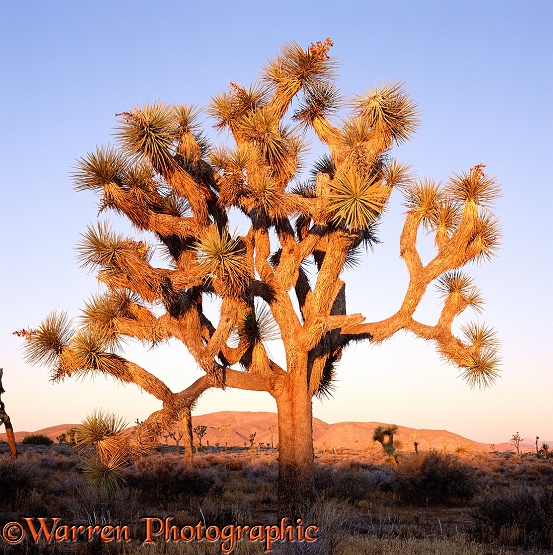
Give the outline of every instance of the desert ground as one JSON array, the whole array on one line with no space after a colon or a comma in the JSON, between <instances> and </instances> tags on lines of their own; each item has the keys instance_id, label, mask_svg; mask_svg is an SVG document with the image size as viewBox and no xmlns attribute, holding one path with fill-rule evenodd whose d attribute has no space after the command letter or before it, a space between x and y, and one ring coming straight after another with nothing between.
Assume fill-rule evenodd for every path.
<instances>
[{"instance_id":1,"label":"desert ground","mask_svg":"<svg viewBox=\"0 0 553 555\"><path fill-rule=\"evenodd\" d=\"M380 423L350 423L330 424L314 421L314 438L318 502L304 515L304 524L317 526L317 541L273 541L270 553L358 555L472 554L477 555L528 553L541 554L553 553L553 458L531 450L531 444L516 454L513 445L483 445L446 431L419 430L398 426L396 458L385 454L381 444L372 440L372 432ZM199 554L221 553L230 547L236 555L252 555L268 552L266 542L242 539L232 546L221 541L190 541L157 535L144 544L148 517L157 524L169 522L178 531L202 524L222 530L230 526L274 526L277 522L278 437L273 427L276 421L273 413L216 413L197 417L193 424L207 426L201 449L197 446L193 467L186 466L180 445L177 450L178 433L163 438L156 451L120 468L120 485L111 493L91 484L86 474L82 455L69 444L35 445L21 444L26 432L17 433L19 457L13 462L9 457L6 443L0 443L0 528L5 535L13 523L25 523L27 517L38 527L42 516L46 533L58 517L57 526L90 528L127 527L130 541L107 541L92 533L90 540L83 531L72 541L56 538L34 540L28 530L24 540L16 545L0 538L0 554L28 553ZM73 425L63 425L36 431L56 439Z\"/></svg>"}]
</instances>

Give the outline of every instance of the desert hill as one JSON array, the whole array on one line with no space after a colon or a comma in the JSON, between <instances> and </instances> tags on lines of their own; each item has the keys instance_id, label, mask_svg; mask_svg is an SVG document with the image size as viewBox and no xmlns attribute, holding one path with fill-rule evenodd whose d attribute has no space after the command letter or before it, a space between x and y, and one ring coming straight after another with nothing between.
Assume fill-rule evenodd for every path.
<instances>
[{"instance_id":1,"label":"desert hill","mask_svg":"<svg viewBox=\"0 0 553 555\"><path fill-rule=\"evenodd\" d=\"M277 415L272 412L223 411L201 415L193 416L193 426L203 425L207 426L207 431L202 441L204 445L239 446L249 445L250 436L255 433L254 443L263 443L269 446L278 444ZM313 422L313 433L315 450L328 450L344 448L358 450L372 449L376 447L372 437L375 428L386 423L374 422L342 422L330 424L314 417ZM418 443L419 450L424 451L434 449L452 452L459 451L486 452L491 450L490 445L474 441L445 430L416 429L400 425L394 438L401 443L401 449L407 451L414 450L414 442ZM55 440L62 433L79 424L63 424L34 431L35 434L43 434ZM494 446L497 451L514 451L513 445L507 441ZM528 442L521 444L521 452L534 451L535 446ZM30 432L20 431L15 433L16 441L20 441ZM170 445L174 444L174 439L167 437L162 440ZM5 434L0 434L0 439L6 440ZM550 445L553 441L544 441ZM228 424L228 430L223 429Z\"/></svg>"}]
</instances>

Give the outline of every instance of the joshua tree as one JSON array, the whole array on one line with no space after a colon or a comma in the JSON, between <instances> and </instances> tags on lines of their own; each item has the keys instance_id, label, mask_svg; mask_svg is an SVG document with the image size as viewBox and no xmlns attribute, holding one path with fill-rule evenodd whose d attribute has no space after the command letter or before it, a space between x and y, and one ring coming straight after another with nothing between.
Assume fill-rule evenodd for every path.
<instances>
[{"instance_id":1,"label":"joshua tree","mask_svg":"<svg viewBox=\"0 0 553 555\"><path fill-rule=\"evenodd\" d=\"M12 424L10 419L8 415L5 410L5 405L1 398L2 394L6 391L3 388L2 384L3 368L0 368L0 427L3 423L6 431L7 440L11 457L13 459L17 458L17 451L15 437Z\"/></svg>"},{"instance_id":2,"label":"joshua tree","mask_svg":"<svg viewBox=\"0 0 553 555\"><path fill-rule=\"evenodd\" d=\"M397 462L397 457L395 453L397 445L394 441L394 436L397 432L397 425L391 425L384 427L379 425L374 431L373 436L373 440L380 442L384 451L388 456L391 462ZM415 445L418 447L418 444Z\"/></svg>"},{"instance_id":3,"label":"joshua tree","mask_svg":"<svg viewBox=\"0 0 553 555\"><path fill-rule=\"evenodd\" d=\"M538 441L539 443L539 436L536 436L535 442L536 450L537 455L539 452Z\"/></svg>"},{"instance_id":4,"label":"joshua tree","mask_svg":"<svg viewBox=\"0 0 553 555\"><path fill-rule=\"evenodd\" d=\"M180 450L180 442L183 437L184 433L181 429L176 432L172 432L174 431L169 432L169 437L171 437L175 442L175 452L178 454Z\"/></svg>"},{"instance_id":5,"label":"joshua tree","mask_svg":"<svg viewBox=\"0 0 553 555\"><path fill-rule=\"evenodd\" d=\"M255 440L256 434L258 432L253 432L255 433L250 434L249 439L248 438L250 444L250 448L253 448Z\"/></svg>"},{"instance_id":6,"label":"joshua tree","mask_svg":"<svg viewBox=\"0 0 553 555\"><path fill-rule=\"evenodd\" d=\"M270 434L271 434L271 438L270 447L274 449L273 436L276 429L276 427L273 423L269 428Z\"/></svg>"},{"instance_id":7,"label":"joshua tree","mask_svg":"<svg viewBox=\"0 0 553 555\"><path fill-rule=\"evenodd\" d=\"M76 444L76 428L71 428L65 432L67 436L69 444L73 446Z\"/></svg>"},{"instance_id":8,"label":"joshua tree","mask_svg":"<svg viewBox=\"0 0 553 555\"><path fill-rule=\"evenodd\" d=\"M498 244L498 225L489 208L499 191L493 178L487 176L481 164L452 177L444 186L425 179L416 182L407 168L391 158L392 147L409 139L418 124L416 106L399 83L387 84L345 102L333 83L337 63L327 55L332 44L328 38L305 49L291 42L264 68L261 80L248 88L236 83L211 100L206 112L215 119L215 128L230 134L232 144L213 148L201 130L196 107L150 103L119 114L118 147L100 147L80 160L73 179L77 190L98 193L100 211L112 210L128 218L139 232L150 232L170 264L156 268L152 258L153 248L143 240L117 234L106 222L88 227L78 247L81 264L96 270L106 290L86 304L79 331L74 332L65 314L52 313L38 329L19 332L27 341L27 360L51 364L53 381L97 371L140 386L164 404L141 425L154 437L180 417L206 388L213 387L269 392L277 401L279 446L279 512L285 516L297 515L300 507L314 498L312 418L312 398L331 392L335 368L347 344L362 340L380 343L402 329L434 343L442 358L457 365L470 386L492 384L498 373L495 333L484 325L468 324L459 339L451 331L453 319L470 306L479 311L483 303L480 293L461 268L470 262L490 259ZM403 302L382 322L366 322L363 314L347 312L344 271L354 266L364 248L377 245L377 227L394 189L404 194L406 211L399 251L410 275ZM118 349L125 337L137 338L152 346L173 337L185 345L206 375L178 394L145 369L126 359ZM418 322L413 316L426 290L434 282L444 300L439 320L433 325ZM309 180L297 181L308 137L328 150L314 165ZM435 235L435 256L424 265L416 247L420 228ZM287 357L284 365L277 364L266 348L267 340L281 339ZM250 227L238 236L228 219L240 210ZM221 303L217 321L209 320L203 306L216 295Z\"/></svg>"},{"instance_id":9,"label":"joshua tree","mask_svg":"<svg viewBox=\"0 0 553 555\"><path fill-rule=\"evenodd\" d=\"M194 434L197 436L199 443L199 448L201 451L202 445L202 439L205 435L207 432L207 426L203 425L197 425L193 430Z\"/></svg>"},{"instance_id":10,"label":"joshua tree","mask_svg":"<svg viewBox=\"0 0 553 555\"><path fill-rule=\"evenodd\" d=\"M121 473L122 468L133 455L128 438L124 434L127 424L123 419L107 411L98 410L87 416L76 430L76 448L86 456L83 462L83 470L91 484L98 486L104 493L109 494L118 488L122 480Z\"/></svg>"},{"instance_id":11,"label":"joshua tree","mask_svg":"<svg viewBox=\"0 0 553 555\"><path fill-rule=\"evenodd\" d=\"M517 432L512 436L511 441L516 449L518 454L520 454L520 444L523 438L520 436L519 432Z\"/></svg>"},{"instance_id":12,"label":"joshua tree","mask_svg":"<svg viewBox=\"0 0 553 555\"><path fill-rule=\"evenodd\" d=\"M225 440L224 449L226 453L228 441L228 432L230 428L230 423L226 423L219 426L218 425L218 430L224 432L224 438Z\"/></svg>"}]
</instances>

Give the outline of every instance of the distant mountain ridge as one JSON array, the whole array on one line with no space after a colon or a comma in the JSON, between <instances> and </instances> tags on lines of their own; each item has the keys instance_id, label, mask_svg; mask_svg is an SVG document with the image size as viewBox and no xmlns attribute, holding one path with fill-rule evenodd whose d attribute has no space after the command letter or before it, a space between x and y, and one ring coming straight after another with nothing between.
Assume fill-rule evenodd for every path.
<instances>
[{"instance_id":1,"label":"distant mountain ridge","mask_svg":"<svg viewBox=\"0 0 553 555\"><path fill-rule=\"evenodd\" d=\"M249 445L250 435L255 434L254 442L274 446L278 445L277 416L275 412L224 411L193 416L193 426L204 425L208 428L203 440L204 444L225 446L225 441L228 446L240 446ZM313 422L313 432L314 446L316 450L349 449L364 450L376 447L372 437L375 428L380 425L385 426L391 423L371 422L342 422L330 424L314 417ZM446 430L417 429L399 425L395 437L401 444L401 451L413 451L415 441L420 451L434 449L452 452L487 452L492 450L491 445L471 440ZM79 424L62 424L37 430L31 433L45 435L55 440L62 433ZM508 441L494 445L497 451L515 451L514 446ZM535 445L526 442L520 445L521 452L535 451ZM16 441L20 441L31 432L21 431L15 433ZM539 445L545 442L553 447L553 441L540 441ZM172 439L168 438L169 445L175 444ZM0 438L5 440L5 434L0 434ZM229 425L228 432L222 427Z\"/></svg>"}]
</instances>

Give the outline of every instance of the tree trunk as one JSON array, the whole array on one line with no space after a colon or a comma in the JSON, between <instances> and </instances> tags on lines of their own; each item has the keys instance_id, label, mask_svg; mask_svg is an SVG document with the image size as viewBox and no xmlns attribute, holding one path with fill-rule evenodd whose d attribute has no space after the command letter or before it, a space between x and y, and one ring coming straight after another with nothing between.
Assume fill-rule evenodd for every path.
<instances>
[{"instance_id":1,"label":"tree trunk","mask_svg":"<svg viewBox=\"0 0 553 555\"><path fill-rule=\"evenodd\" d=\"M279 453L278 512L280 518L289 517L293 519L298 518L302 513L304 508L312 503L314 499L314 462L312 420L312 397L307 387L307 381L304 376L290 376L286 385L276 398L278 411Z\"/></svg>"},{"instance_id":2,"label":"tree trunk","mask_svg":"<svg viewBox=\"0 0 553 555\"><path fill-rule=\"evenodd\" d=\"M17 459L17 451L15 438L12 425L11 426L11 422L8 417L4 422L10 454L12 459Z\"/></svg>"},{"instance_id":3,"label":"tree trunk","mask_svg":"<svg viewBox=\"0 0 553 555\"><path fill-rule=\"evenodd\" d=\"M12 459L16 459L17 455L16 443L12 425L10 419L8 415L5 411L5 406L1 399L1 395L6 392L5 391L2 385L3 369L4 368L0 368L0 426L4 424L6 432L9 449Z\"/></svg>"},{"instance_id":4,"label":"tree trunk","mask_svg":"<svg viewBox=\"0 0 553 555\"><path fill-rule=\"evenodd\" d=\"M181 424L183 433L183 437L184 453L186 463L191 466L193 463L193 446L192 423L191 410L188 406L181 410Z\"/></svg>"}]
</instances>

